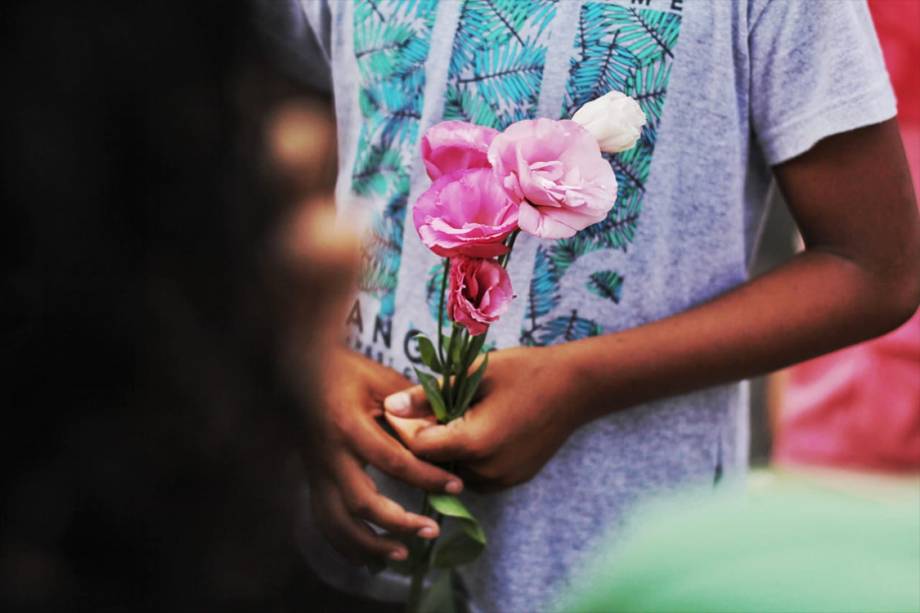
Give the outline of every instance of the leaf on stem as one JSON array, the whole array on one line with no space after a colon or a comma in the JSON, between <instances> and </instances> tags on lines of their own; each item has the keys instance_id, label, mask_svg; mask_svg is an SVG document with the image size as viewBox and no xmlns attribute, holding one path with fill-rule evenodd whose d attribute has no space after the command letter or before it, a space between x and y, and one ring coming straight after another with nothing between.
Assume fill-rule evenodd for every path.
<instances>
[{"instance_id":1,"label":"leaf on stem","mask_svg":"<svg viewBox=\"0 0 920 613\"><path fill-rule=\"evenodd\" d=\"M439 539L432 554L432 568L451 568L474 561L484 550L484 545L469 537L466 532L459 530L444 538Z\"/></svg>"},{"instance_id":2,"label":"leaf on stem","mask_svg":"<svg viewBox=\"0 0 920 613\"><path fill-rule=\"evenodd\" d=\"M448 494L438 494L428 493L429 502L433 509L442 515L456 519L461 521L465 532L472 538L484 546L486 543L486 536L478 521L469 510L457 496Z\"/></svg>"},{"instance_id":3,"label":"leaf on stem","mask_svg":"<svg viewBox=\"0 0 920 613\"><path fill-rule=\"evenodd\" d=\"M448 365L451 372L458 373L463 365L461 361L463 356L464 343L462 342L463 336L461 326L454 325L449 343Z\"/></svg>"},{"instance_id":4,"label":"leaf on stem","mask_svg":"<svg viewBox=\"0 0 920 613\"><path fill-rule=\"evenodd\" d=\"M419 334L414 337L417 342L421 357L423 363L435 372L439 373L443 373L443 367L438 357L437 352L432 342L424 334Z\"/></svg>"},{"instance_id":5,"label":"leaf on stem","mask_svg":"<svg viewBox=\"0 0 920 613\"><path fill-rule=\"evenodd\" d=\"M465 380L458 393L458 401L453 410L451 419L458 417L464 413L473 399L486 369L488 362L488 354L486 354L481 364L470 378Z\"/></svg>"},{"instance_id":6,"label":"leaf on stem","mask_svg":"<svg viewBox=\"0 0 920 613\"><path fill-rule=\"evenodd\" d=\"M432 554L432 566L439 568L449 568L470 562L477 558L486 546L486 536L479 523L458 497L444 494L429 494L428 499L432 507L439 513L456 521L460 529L439 540Z\"/></svg>"},{"instance_id":7,"label":"leaf on stem","mask_svg":"<svg viewBox=\"0 0 920 613\"><path fill-rule=\"evenodd\" d=\"M439 388L437 379L433 376L414 368L414 370L425 392L427 398L434 414L438 421L443 423L447 418L447 409Z\"/></svg>"}]
</instances>

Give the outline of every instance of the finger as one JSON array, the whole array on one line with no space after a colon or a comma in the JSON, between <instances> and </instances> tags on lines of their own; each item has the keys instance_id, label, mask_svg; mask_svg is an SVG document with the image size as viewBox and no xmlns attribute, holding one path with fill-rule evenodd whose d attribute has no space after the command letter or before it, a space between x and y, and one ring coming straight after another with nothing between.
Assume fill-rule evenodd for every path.
<instances>
[{"instance_id":1,"label":"finger","mask_svg":"<svg viewBox=\"0 0 920 613\"><path fill-rule=\"evenodd\" d=\"M483 476L478 470L476 463L463 466L457 466L457 473L464 479L465 486L470 490L479 494L490 494L499 492L511 486L512 484Z\"/></svg>"},{"instance_id":2,"label":"finger","mask_svg":"<svg viewBox=\"0 0 920 613\"><path fill-rule=\"evenodd\" d=\"M389 413L385 416L388 423L402 441L408 441L414 438L421 429L437 424L437 420L431 415L421 418L404 418L395 416Z\"/></svg>"},{"instance_id":3,"label":"finger","mask_svg":"<svg viewBox=\"0 0 920 613\"><path fill-rule=\"evenodd\" d=\"M393 560L405 560L409 554L406 546L395 539L377 534L368 525L349 514L339 493L335 487L328 485L320 490L314 490L311 497L314 515L328 541L340 554L353 563L362 564L385 558Z\"/></svg>"},{"instance_id":4,"label":"finger","mask_svg":"<svg viewBox=\"0 0 920 613\"><path fill-rule=\"evenodd\" d=\"M461 417L443 425L436 424L414 429L404 441L411 451L416 455L436 462L460 461L478 458L482 455L483 440L474 436L472 423L475 418L473 411L469 411Z\"/></svg>"},{"instance_id":5,"label":"finger","mask_svg":"<svg viewBox=\"0 0 920 613\"><path fill-rule=\"evenodd\" d=\"M363 371L363 376L374 381L374 385L369 390L377 407L382 409L382 401L387 396L410 387L412 383L399 372L391 368L384 366L363 354L355 352L350 352L358 368Z\"/></svg>"},{"instance_id":6,"label":"finger","mask_svg":"<svg viewBox=\"0 0 920 613\"><path fill-rule=\"evenodd\" d=\"M438 524L432 518L408 512L396 502L380 494L372 480L354 458L343 458L337 465L338 488L345 507L351 515L370 522L389 532L418 535L423 538L434 538L439 534Z\"/></svg>"},{"instance_id":7,"label":"finger","mask_svg":"<svg viewBox=\"0 0 920 613\"><path fill-rule=\"evenodd\" d=\"M408 389L397 392L388 396L384 399L384 407L388 414L399 417L410 418L417 418L426 417L432 415L432 411L424 392L422 386L414 386Z\"/></svg>"},{"instance_id":8,"label":"finger","mask_svg":"<svg viewBox=\"0 0 920 613\"><path fill-rule=\"evenodd\" d=\"M395 439L386 433L374 419L361 420L354 435L353 446L355 452L376 468L397 479L424 490L435 492L445 491L452 494L460 493L463 487L462 481L455 475L441 468L435 466L416 457Z\"/></svg>"}]
</instances>

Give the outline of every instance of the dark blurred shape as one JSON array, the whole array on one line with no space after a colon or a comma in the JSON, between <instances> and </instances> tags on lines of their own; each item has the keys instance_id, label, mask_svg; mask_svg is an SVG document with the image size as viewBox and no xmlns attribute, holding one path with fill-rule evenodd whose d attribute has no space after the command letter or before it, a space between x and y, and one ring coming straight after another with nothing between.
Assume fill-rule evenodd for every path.
<instances>
[{"instance_id":1,"label":"dark blurred shape","mask_svg":"<svg viewBox=\"0 0 920 613\"><path fill-rule=\"evenodd\" d=\"M262 140L268 111L292 95L313 97L275 71L254 30L248 2L28 2L5 7L2 25L2 198L4 209L2 325L5 360L2 438L2 516L0 520L0 610L7 611L246 611L303 610L309 595L298 583L302 570L293 547L300 476L296 453L311 382L306 372L292 392L279 363L288 320L279 316L290 273L277 254L276 228L295 208L289 187L279 184ZM301 294L322 305L324 276L307 278ZM300 201L329 190L329 180L319 178L297 192ZM313 305L300 308L308 341Z\"/></svg>"}]
</instances>

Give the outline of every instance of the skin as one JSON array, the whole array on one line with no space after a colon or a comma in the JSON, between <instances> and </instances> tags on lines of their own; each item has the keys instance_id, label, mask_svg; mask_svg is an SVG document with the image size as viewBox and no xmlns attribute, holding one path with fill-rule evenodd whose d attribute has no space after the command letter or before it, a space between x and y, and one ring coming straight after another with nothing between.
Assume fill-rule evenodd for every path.
<instances>
[{"instance_id":1,"label":"skin","mask_svg":"<svg viewBox=\"0 0 920 613\"><path fill-rule=\"evenodd\" d=\"M439 490L452 478L430 463L450 462L469 485L483 492L507 488L532 478L576 429L600 417L646 402L760 374L885 333L909 318L920 301L920 221L896 122L891 121L827 138L805 154L773 168L806 243L805 251L774 271L680 314L627 331L550 347L509 349L493 352L477 403L460 420L437 426L421 390L383 366L352 367L347 359L329 375L333 392L317 433L330 441L319 446L318 506L314 509L334 545L354 558L406 554L394 540L367 536L365 520L402 533L422 525L411 514L380 495L360 468L366 462L423 489ZM387 418L415 459L374 425L385 403Z\"/></svg>"},{"instance_id":2,"label":"skin","mask_svg":"<svg viewBox=\"0 0 920 613\"><path fill-rule=\"evenodd\" d=\"M910 318L920 302L920 224L911 182L895 120L826 138L808 152L773 169L804 239L806 250L785 264L706 303L665 319L618 333L548 347L507 349L492 353L480 400L461 418L446 425L435 425L421 391L416 387L386 399L387 410L404 443L418 456L444 462L456 462L468 485L486 491L509 487L532 478L575 430L597 418L645 402L765 373L885 333Z\"/></svg>"},{"instance_id":3,"label":"skin","mask_svg":"<svg viewBox=\"0 0 920 613\"><path fill-rule=\"evenodd\" d=\"M406 547L393 537L376 535L368 526L369 522L392 533L418 535L424 538L435 538L438 534L438 524L430 518L409 512L397 503L380 494L364 467L371 465L395 478L427 491L458 493L462 490L462 481L450 473L418 458L383 429L378 419L383 416L383 398L412 384L396 372L356 353L341 349L332 356L332 364L325 377L324 397L326 410L315 415L308 431L309 443L305 448L314 518L332 545L354 563L369 563L375 558L406 559Z\"/></svg>"},{"instance_id":4,"label":"skin","mask_svg":"<svg viewBox=\"0 0 920 613\"><path fill-rule=\"evenodd\" d=\"M359 242L349 229L337 224L332 196L335 174L335 129L331 109L313 99L288 101L276 109L265 125L269 172L289 205L284 221L279 224L273 270L277 273L279 315L286 333L285 361L294 391L305 399L304 407L323 406L322 411L308 411L302 455L310 487L313 516L328 539L348 560L365 564L381 557L406 558L406 547L391 536L379 535L369 527L370 522L392 534L417 534L425 538L436 538L439 526L430 518L411 513L379 493L365 469L369 464L395 478L425 490L458 493L463 483L455 476L416 457L381 427L383 398L412 384L405 377L360 355L342 349L320 355L314 347L335 347L346 302L356 279L359 257ZM324 300L314 299L320 289ZM318 394L323 403L314 402Z\"/></svg>"}]
</instances>

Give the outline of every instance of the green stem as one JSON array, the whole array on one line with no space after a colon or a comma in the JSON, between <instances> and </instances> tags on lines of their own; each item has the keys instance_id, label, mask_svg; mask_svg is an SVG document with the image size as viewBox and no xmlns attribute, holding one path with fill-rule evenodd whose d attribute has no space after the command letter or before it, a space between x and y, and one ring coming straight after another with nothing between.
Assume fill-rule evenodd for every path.
<instances>
[{"instance_id":1,"label":"green stem","mask_svg":"<svg viewBox=\"0 0 920 613\"><path fill-rule=\"evenodd\" d=\"M461 349L460 353L461 359L454 385L454 390L462 390L472 361L470 357L471 338L465 328L461 333ZM453 405L449 414L449 419L453 419L460 416L453 414Z\"/></svg>"},{"instance_id":2,"label":"green stem","mask_svg":"<svg viewBox=\"0 0 920 613\"><path fill-rule=\"evenodd\" d=\"M455 324L453 324L450 338L448 344L446 355L447 361L444 362L445 370L442 386L442 391L448 411L448 416L451 413L455 398L453 394L457 387L450 379L458 369L458 365L453 363L454 348L455 344L459 342L458 336L461 332L462 328Z\"/></svg>"},{"instance_id":3,"label":"green stem","mask_svg":"<svg viewBox=\"0 0 920 613\"><path fill-rule=\"evenodd\" d=\"M507 268L508 261L510 260L511 253L515 242L520 230L516 230L509 235L506 243L508 250L506 253L499 257L499 264L503 267Z\"/></svg>"},{"instance_id":4,"label":"green stem","mask_svg":"<svg viewBox=\"0 0 920 613\"><path fill-rule=\"evenodd\" d=\"M430 568L431 555L437 539L424 542L421 550L420 557L415 566L411 577L409 594L406 609L406 613L420 613L424 590L424 581ZM426 493L421 514L428 516L433 509L430 504ZM444 515L436 512L433 516L439 527L443 526ZM455 470L456 464L452 462L449 466L450 472Z\"/></svg>"},{"instance_id":5,"label":"green stem","mask_svg":"<svg viewBox=\"0 0 920 613\"><path fill-rule=\"evenodd\" d=\"M446 289L449 274L450 262L450 258L444 258L444 270L442 275L440 293L438 315L438 354L442 364L446 364L443 349L443 331L444 305Z\"/></svg>"},{"instance_id":6,"label":"green stem","mask_svg":"<svg viewBox=\"0 0 920 613\"><path fill-rule=\"evenodd\" d=\"M410 589L406 609L407 613L418 613L420 610L424 585L424 580L429 569L430 554L432 549L432 543L426 541L420 549L420 557L414 566L410 584ZM427 493L425 493L421 512L422 515L428 516L432 509L428 499ZM438 521L440 526L440 517Z\"/></svg>"},{"instance_id":7,"label":"green stem","mask_svg":"<svg viewBox=\"0 0 920 613\"><path fill-rule=\"evenodd\" d=\"M406 613L418 613L420 610L422 590L424 579L426 573L419 574L417 570L413 574L410 585L410 590L406 608Z\"/></svg>"}]
</instances>

